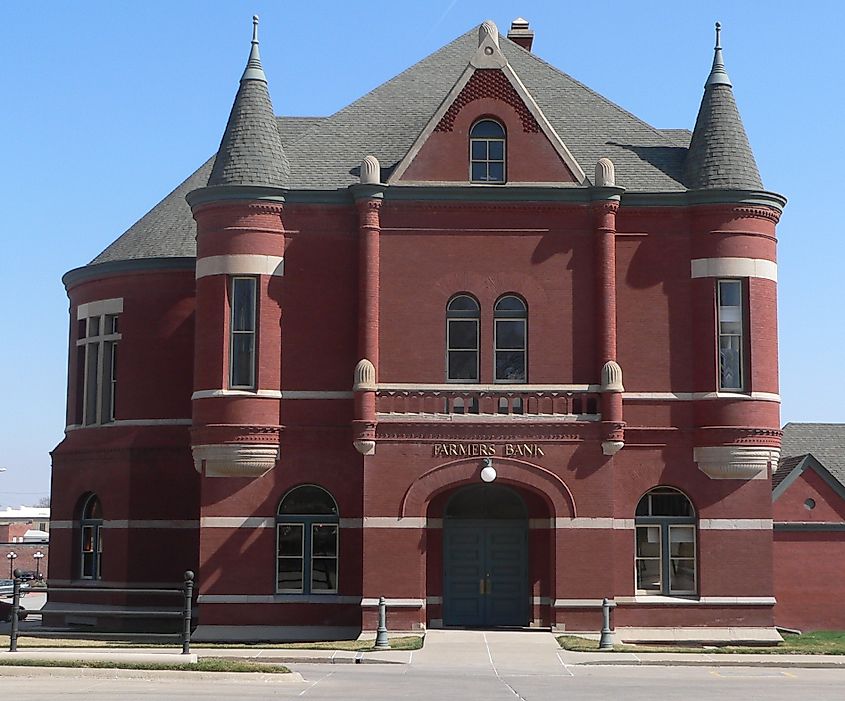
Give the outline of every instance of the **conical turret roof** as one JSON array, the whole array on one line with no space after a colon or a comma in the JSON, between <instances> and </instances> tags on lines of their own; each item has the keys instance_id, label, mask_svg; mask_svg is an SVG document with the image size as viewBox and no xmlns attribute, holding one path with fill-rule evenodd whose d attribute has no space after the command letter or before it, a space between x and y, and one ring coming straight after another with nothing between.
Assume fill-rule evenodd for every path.
<instances>
[{"instance_id":1,"label":"conical turret roof","mask_svg":"<svg viewBox=\"0 0 845 701\"><path fill-rule=\"evenodd\" d=\"M690 189L743 189L762 190L763 186L751 148L735 102L731 83L724 65L720 43L720 25L716 23L716 44L713 65L705 85L705 90L685 162L685 184Z\"/></svg>"},{"instance_id":2,"label":"conical turret roof","mask_svg":"<svg viewBox=\"0 0 845 701\"><path fill-rule=\"evenodd\" d=\"M282 145L268 89L267 80L261 64L258 45L258 16L253 18L253 36L250 54L208 182L208 186L247 185L278 187L288 187L290 175L290 166Z\"/></svg>"}]
</instances>

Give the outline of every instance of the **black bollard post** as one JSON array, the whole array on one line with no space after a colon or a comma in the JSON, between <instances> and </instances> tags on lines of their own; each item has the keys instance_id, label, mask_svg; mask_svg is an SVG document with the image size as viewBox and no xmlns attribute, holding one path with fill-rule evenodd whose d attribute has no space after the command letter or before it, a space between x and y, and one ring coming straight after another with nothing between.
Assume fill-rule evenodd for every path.
<instances>
[{"instance_id":1,"label":"black bollard post","mask_svg":"<svg viewBox=\"0 0 845 701\"><path fill-rule=\"evenodd\" d=\"M615 603L611 603L608 598L604 598L602 604L602 617L603 621L599 643L599 651L612 651L613 647L612 636L612 631L610 625L610 612L612 607L615 607Z\"/></svg>"},{"instance_id":2,"label":"black bollard post","mask_svg":"<svg viewBox=\"0 0 845 701\"><path fill-rule=\"evenodd\" d=\"M19 624L20 594L22 580L21 579L21 570L15 569L13 575L13 595L11 619L10 640L9 652L17 652L17 647Z\"/></svg>"},{"instance_id":3,"label":"black bollard post","mask_svg":"<svg viewBox=\"0 0 845 701\"><path fill-rule=\"evenodd\" d=\"M386 602L383 596L379 600L377 638L376 636L375 649L390 649L390 645L388 639L388 633L386 625Z\"/></svg>"},{"instance_id":4,"label":"black bollard post","mask_svg":"<svg viewBox=\"0 0 845 701\"><path fill-rule=\"evenodd\" d=\"M192 613L192 597L194 573L190 570L185 572L184 577L184 600L183 611L182 650L182 654L190 654L191 621Z\"/></svg>"}]
</instances>

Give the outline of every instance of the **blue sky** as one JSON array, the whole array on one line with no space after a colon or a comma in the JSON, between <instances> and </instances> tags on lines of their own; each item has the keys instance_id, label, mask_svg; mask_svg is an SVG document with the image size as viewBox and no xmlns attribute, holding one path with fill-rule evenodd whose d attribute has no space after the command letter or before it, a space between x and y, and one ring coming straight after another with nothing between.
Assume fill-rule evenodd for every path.
<instances>
[{"instance_id":1,"label":"blue sky","mask_svg":"<svg viewBox=\"0 0 845 701\"><path fill-rule=\"evenodd\" d=\"M3 3L0 12L3 105L0 116L4 145L0 181L2 249L0 283L7 330L0 348L7 388L0 406L0 468L0 506L32 503L49 492L49 452L63 436L66 382L68 302L59 278L67 270L87 263L216 150L248 53L252 13L261 15L262 58L277 114L329 115L482 21L492 18L504 33L514 17L525 16L536 32L534 53L658 128L692 128L712 58L713 22L722 21L726 64L766 188L790 198L779 228L779 285L782 421L845 421L839 402L845 391L842 371L845 235L838 221L845 159L839 105L843 88L845 4L837 2L648 2L585 3L447 0L294 3L244 0Z\"/></svg>"}]
</instances>

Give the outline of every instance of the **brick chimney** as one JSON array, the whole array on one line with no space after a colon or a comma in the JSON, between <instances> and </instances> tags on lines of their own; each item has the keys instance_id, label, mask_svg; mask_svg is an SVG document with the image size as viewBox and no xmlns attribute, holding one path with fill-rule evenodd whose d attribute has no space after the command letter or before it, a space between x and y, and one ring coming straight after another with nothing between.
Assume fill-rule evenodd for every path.
<instances>
[{"instance_id":1,"label":"brick chimney","mask_svg":"<svg viewBox=\"0 0 845 701\"><path fill-rule=\"evenodd\" d=\"M512 21L507 37L508 38L525 49L531 52L534 38L534 31L529 28L529 21L519 17Z\"/></svg>"}]
</instances>

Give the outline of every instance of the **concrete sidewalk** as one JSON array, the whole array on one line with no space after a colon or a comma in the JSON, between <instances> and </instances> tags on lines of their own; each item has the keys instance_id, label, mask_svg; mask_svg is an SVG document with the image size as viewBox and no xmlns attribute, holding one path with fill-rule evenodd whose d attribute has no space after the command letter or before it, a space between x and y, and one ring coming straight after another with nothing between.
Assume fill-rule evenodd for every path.
<instances>
[{"instance_id":1,"label":"concrete sidewalk","mask_svg":"<svg viewBox=\"0 0 845 701\"><path fill-rule=\"evenodd\" d=\"M748 667L845 669L845 655L750 654L690 653L571 652L560 648L554 636L547 631L523 631L433 630L426 633L424 648L416 651L396 650L364 652L267 648L193 648L191 655L182 656L177 648L22 648L16 654L0 650L0 660L8 664L15 659L70 660L95 660L176 664L195 661L204 657L240 658L269 663L290 664L406 664L416 668L445 670L458 669L468 672L492 670L499 676L524 673L557 675L566 667L591 666Z\"/></svg>"}]
</instances>

